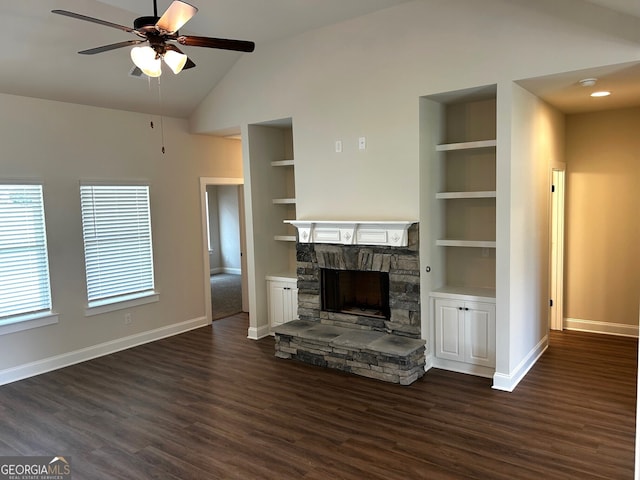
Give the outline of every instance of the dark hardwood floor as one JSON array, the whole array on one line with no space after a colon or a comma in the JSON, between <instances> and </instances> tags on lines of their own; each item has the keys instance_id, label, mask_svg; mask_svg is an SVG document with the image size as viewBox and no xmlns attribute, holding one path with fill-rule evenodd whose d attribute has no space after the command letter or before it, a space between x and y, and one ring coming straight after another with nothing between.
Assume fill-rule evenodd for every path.
<instances>
[{"instance_id":1,"label":"dark hardwood floor","mask_svg":"<svg viewBox=\"0 0 640 480\"><path fill-rule=\"evenodd\" d=\"M512 394L490 389L490 380L433 369L408 388L275 358L273 339L246 340L248 317L242 313L191 332L22 381L0 387L0 455L62 455L72 457L73 479L339 479L633 479L637 340L572 332L552 333L551 346Z\"/></svg>"}]
</instances>

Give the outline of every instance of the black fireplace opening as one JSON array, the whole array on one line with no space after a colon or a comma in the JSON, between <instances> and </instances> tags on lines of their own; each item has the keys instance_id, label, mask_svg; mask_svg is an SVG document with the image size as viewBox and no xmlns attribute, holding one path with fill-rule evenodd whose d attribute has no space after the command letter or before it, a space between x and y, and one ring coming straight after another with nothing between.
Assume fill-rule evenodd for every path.
<instances>
[{"instance_id":1,"label":"black fireplace opening","mask_svg":"<svg viewBox=\"0 0 640 480\"><path fill-rule=\"evenodd\" d=\"M389 276L388 272L325 269L321 269L321 310L377 318L390 319L389 294Z\"/></svg>"}]
</instances>

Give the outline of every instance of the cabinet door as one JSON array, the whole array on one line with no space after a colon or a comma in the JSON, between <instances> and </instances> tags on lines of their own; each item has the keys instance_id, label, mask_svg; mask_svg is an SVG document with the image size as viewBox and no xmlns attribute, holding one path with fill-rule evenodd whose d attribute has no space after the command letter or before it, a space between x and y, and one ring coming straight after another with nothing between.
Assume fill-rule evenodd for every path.
<instances>
[{"instance_id":1,"label":"cabinet door","mask_svg":"<svg viewBox=\"0 0 640 480\"><path fill-rule=\"evenodd\" d=\"M285 292L284 285L279 282L268 282L269 319L270 327L274 327L282 324L285 317Z\"/></svg>"},{"instance_id":2,"label":"cabinet door","mask_svg":"<svg viewBox=\"0 0 640 480\"><path fill-rule=\"evenodd\" d=\"M436 356L440 358L459 361L464 361L464 311L462 310L463 304L459 301L440 299L435 299L435 316L436 322L435 327L436 343L435 341Z\"/></svg>"},{"instance_id":3,"label":"cabinet door","mask_svg":"<svg viewBox=\"0 0 640 480\"><path fill-rule=\"evenodd\" d=\"M466 302L464 305L464 342L465 346L464 351L464 361L468 363L489 367L495 367L495 346L496 342L495 321L495 305L484 303Z\"/></svg>"},{"instance_id":4,"label":"cabinet door","mask_svg":"<svg viewBox=\"0 0 640 480\"><path fill-rule=\"evenodd\" d=\"M297 312L297 294L298 290L296 285L296 281L289 282L279 281L268 281L268 289L269 323L271 327L277 326L295 319L298 317Z\"/></svg>"},{"instance_id":5,"label":"cabinet door","mask_svg":"<svg viewBox=\"0 0 640 480\"><path fill-rule=\"evenodd\" d=\"M298 290L294 281L293 283L284 287L283 296L284 307L283 316L283 323L291 321L298 318L297 310L298 308Z\"/></svg>"}]
</instances>

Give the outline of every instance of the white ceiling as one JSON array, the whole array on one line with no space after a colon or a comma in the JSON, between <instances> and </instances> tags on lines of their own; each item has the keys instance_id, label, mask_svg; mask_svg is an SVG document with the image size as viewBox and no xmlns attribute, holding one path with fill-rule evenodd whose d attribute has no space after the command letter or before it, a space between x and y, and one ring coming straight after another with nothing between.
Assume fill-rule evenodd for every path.
<instances>
[{"instance_id":1,"label":"white ceiling","mask_svg":"<svg viewBox=\"0 0 640 480\"><path fill-rule=\"evenodd\" d=\"M640 1L636 0L589 0L590 2L622 13L640 17Z\"/></svg>"},{"instance_id":2,"label":"white ceiling","mask_svg":"<svg viewBox=\"0 0 640 480\"><path fill-rule=\"evenodd\" d=\"M4 93L133 111L187 117L199 103L242 55L253 55L205 48L182 47L198 67L175 76L169 71L161 76L161 100L153 78L151 88L146 77L136 78L127 75L132 66L127 47L95 55L77 55L77 51L130 39L137 38L123 31L50 13L51 9L64 9L131 27L136 17L153 14L153 0L11 0L2 0L0 4L0 37L3 47L0 51L0 92ZM200 9L196 16L180 31L184 34L250 40L256 42L256 52L265 43L409 1L404 0L189 0ZM592 3L640 18L640 0L588 0ZM553 99L550 92L567 86L568 78L546 78L523 86ZM637 79L640 75L637 68L621 73L628 84L632 73ZM158 0L159 16L168 6L171 0ZM616 72L604 72L614 82ZM636 89L633 94L640 98Z\"/></svg>"}]
</instances>

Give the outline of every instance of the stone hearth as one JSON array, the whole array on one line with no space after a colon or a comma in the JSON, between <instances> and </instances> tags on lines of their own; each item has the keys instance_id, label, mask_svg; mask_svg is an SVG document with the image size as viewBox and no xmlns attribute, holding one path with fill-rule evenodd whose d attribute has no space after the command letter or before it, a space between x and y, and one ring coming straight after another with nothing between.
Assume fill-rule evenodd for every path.
<instances>
[{"instance_id":1,"label":"stone hearth","mask_svg":"<svg viewBox=\"0 0 640 480\"><path fill-rule=\"evenodd\" d=\"M359 375L408 386L424 374L424 340L415 339L374 331L359 330L322 324L316 321L294 320L276 328L276 356L280 358L292 358L318 366L333 368Z\"/></svg>"}]
</instances>

